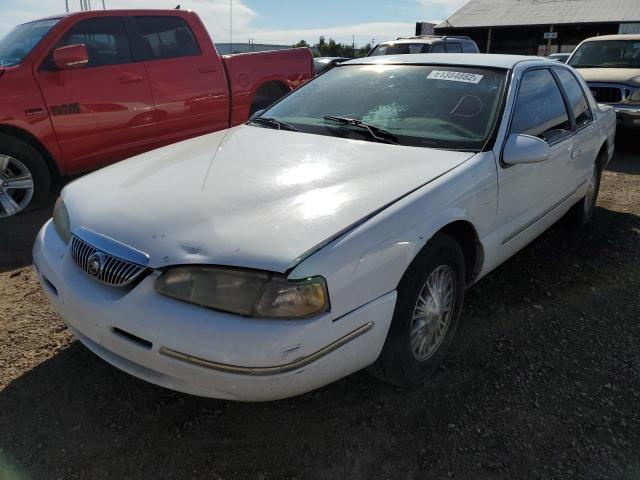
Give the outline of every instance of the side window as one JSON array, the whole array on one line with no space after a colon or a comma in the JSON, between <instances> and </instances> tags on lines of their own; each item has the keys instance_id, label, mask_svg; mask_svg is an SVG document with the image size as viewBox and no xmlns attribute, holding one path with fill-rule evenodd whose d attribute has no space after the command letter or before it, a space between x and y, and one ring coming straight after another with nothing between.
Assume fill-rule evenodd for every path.
<instances>
[{"instance_id":1,"label":"side window","mask_svg":"<svg viewBox=\"0 0 640 480\"><path fill-rule=\"evenodd\" d=\"M446 52L449 53L461 53L461 51L459 43L455 42L449 42L445 43Z\"/></svg>"},{"instance_id":2,"label":"side window","mask_svg":"<svg viewBox=\"0 0 640 480\"><path fill-rule=\"evenodd\" d=\"M89 61L88 67L95 67L127 63L132 61L131 47L125 30L122 18L118 17L100 17L81 21L70 29L56 47L79 44L84 44L87 50Z\"/></svg>"},{"instance_id":3,"label":"side window","mask_svg":"<svg viewBox=\"0 0 640 480\"><path fill-rule=\"evenodd\" d=\"M559 137L571 132L571 127L563 98L557 83L548 69L539 69L526 72L521 81L512 122L511 133L525 134L541 138L550 143Z\"/></svg>"},{"instance_id":4,"label":"side window","mask_svg":"<svg viewBox=\"0 0 640 480\"><path fill-rule=\"evenodd\" d=\"M593 118L589 105L589 103L579 83L571 72L563 68L554 69L565 91L567 96L576 121L576 126L579 128L591 122Z\"/></svg>"},{"instance_id":5,"label":"side window","mask_svg":"<svg viewBox=\"0 0 640 480\"><path fill-rule=\"evenodd\" d=\"M134 18L140 37L141 60L154 60L199 55L201 51L193 33L188 25L182 18L167 16L140 16Z\"/></svg>"},{"instance_id":6,"label":"side window","mask_svg":"<svg viewBox=\"0 0 640 480\"><path fill-rule=\"evenodd\" d=\"M469 41L465 42L462 42L461 45L462 49L462 53L478 53L478 50L475 44Z\"/></svg>"},{"instance_id":7,"label":"side window","mask_svg":"<svg viewBox=\"0 0 640 480\"><path fill-rule=\"evenodd\" d=\"M436 43L432 45L431 52L432 53L443 53L445 52L445 48L444 43L440 42L441 43Z\"/></svg>"}]
</instances>

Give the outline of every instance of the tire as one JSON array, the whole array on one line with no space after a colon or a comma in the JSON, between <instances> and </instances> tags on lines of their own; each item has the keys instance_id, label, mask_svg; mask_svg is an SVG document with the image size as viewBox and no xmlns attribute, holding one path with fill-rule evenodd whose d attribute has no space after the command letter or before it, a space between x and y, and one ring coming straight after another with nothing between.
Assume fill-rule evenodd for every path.
<instances>
[{"instance_id":1,"label":"tire","mask_svg":"<svg viewBox=\"0 0 640 480\"><path fill-rule=\"evenodd\" d=\"M395 386L404 387L412 386L425 382L441 364L454 337L459 323L464 298L465 282L465 259L459 243L446 234L438 234L429 241L407 270L398 285L398 296L393 317L385 343L379 358L368 370L376 377ZM433 343L431 352L421 352L420 346L426 343L418 340L421 334L417 333L412 337L412 329L423 334L437 326L436 321L446 318L448 314L427 316L421 319L414 319L414 312L420 312L420 303L435 305L427 287L430 279L449 276L454 290L446 325L438 340L426 337L429 344ZM426 303L419 301L421 293ZM440 309L441 314L446 309Z\"/></svg>"},{"instance_id":2,"label":"tire","mask_svg":"<svg viewBox=\"0 0 640 480\"><path fill-rule=\"evenodd\" d=\"M584 227L590 222L593 217L600 187L601 177L601 171L598 160L594 165L592 175L589 181L589 185L587 193L584 197L571 208L568 214L568 219L571 226L578 227Z\"/></svg>"},{"instance_id":3,"label":"tire","mask_svg":"<svg viewBox=\"0 0 640 480\"><path fill-rule=\"evenodd\" d=\"M5 218L44 206L48 199L51 189L52 176L49 168L42 154L30 144L10 135L0 133L0 218ZM31 180L31 188L28 187L28 180L29 176Z\"/></svg>"}]
</instances>

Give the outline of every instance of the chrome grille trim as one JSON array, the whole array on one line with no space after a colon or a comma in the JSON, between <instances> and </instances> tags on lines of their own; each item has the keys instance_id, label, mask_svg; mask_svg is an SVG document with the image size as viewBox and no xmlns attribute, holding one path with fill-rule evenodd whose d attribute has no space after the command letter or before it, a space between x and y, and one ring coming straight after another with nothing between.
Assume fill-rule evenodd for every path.
<instances>
[{"instance_id":1,"label":"chrome grille trim","mask_svg":"<svg viewBox=\"0 0 640 480\"><path fill-rule=\"evenodd\" d=\"M73 260L82 270L93 278L104 284L115 287L124 287L130 284L142 275L147 269L148 259L147 255L112 239L83 228L80 228L74 231L71 244L71 256ZM98 273L91 272L91 259L95 254L101 258L101 267Z\"/></svg>"}]
</instances>

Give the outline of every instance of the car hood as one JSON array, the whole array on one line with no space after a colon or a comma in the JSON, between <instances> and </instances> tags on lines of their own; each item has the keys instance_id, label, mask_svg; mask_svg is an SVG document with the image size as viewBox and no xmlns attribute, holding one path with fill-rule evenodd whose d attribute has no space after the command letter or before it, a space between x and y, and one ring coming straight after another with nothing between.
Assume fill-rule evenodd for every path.
<instances>
[{"instance_id":1,"label":"car hood","mask_svg":"<svg viewBox=\"0 0 640 480\"><path fill-rule=\"evenodd\" d=\"M68 185L62 193L70 215L72 229L83 227L107 236L148 254L152 268L181 264L214 264L284 272L301 258L396 200L468 160L474 154L385 144L269 129L243 125L233 129L199 137L156 150L95 172Z\"/></svg>"},{"instance_id":2,"label":"car hood","mask_svg":"<svg viewBox=\"0 0 640 480\"><path fill-rule=\"evenodd\" d=\"M582 69L577 69L579 72L587 82L604 83L619 83L634 86L640 86L640 69L630 68L580 68Z\"/></svg>"}]
</instances>

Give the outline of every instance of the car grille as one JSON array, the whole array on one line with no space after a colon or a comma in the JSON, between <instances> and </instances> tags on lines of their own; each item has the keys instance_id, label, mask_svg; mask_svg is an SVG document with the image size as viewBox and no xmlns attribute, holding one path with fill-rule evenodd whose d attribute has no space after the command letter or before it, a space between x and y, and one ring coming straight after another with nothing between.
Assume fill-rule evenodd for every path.
<instances>
[{"instance_id":1,"label":"car grille","mask_svg":"<svg viewBox=\"0 0 640 480\"><path fill-rule=\"evenodd\" d=\"M614 87L590 86L590 90L591 90L597 102L602 103L618 103L622 101L623 97L622 90L618 88Z\"/></svg>"},{"instance_id":2,"label":"car grille","mask_svg":"<svg viewBox=\"0 0 640 480\"><path fill-rule=\"evenodd\" d=\"M116 287L123 287L128 285L138 278L146 269L146 267L117 257L103 252L76 236L73 236L71 248L72 257L75 263L85 272L97 280L105 284ZM100 267L95 269L96 260Z\"/></svg>"}]
</instances>

